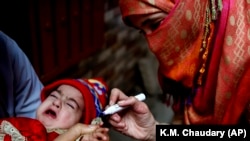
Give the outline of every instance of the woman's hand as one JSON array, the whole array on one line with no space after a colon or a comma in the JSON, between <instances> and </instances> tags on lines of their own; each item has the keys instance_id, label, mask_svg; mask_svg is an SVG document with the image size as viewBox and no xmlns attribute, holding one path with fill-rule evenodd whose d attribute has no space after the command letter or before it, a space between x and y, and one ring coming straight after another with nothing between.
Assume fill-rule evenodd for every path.
<instances>
[{"instance_id":1,"label":"woman's hand","mask_svg":"<svg viewBox=\"0 0 250 141\"><path fill-rule=\"evenodd\" d=\"M113 88L111 92L109 105L114 105L117 101L119 106L125 106L129 107L127 109L120 112L121 113L116 113L110 116L109 118L109 122L113 127L116 130L126 135L139 140L155 140L155 130L157 122L155 120L147 105L143 102L138 101L135 97L129 97L125 95L122 91L116 88Z\"/></svg>"}]
</instances>

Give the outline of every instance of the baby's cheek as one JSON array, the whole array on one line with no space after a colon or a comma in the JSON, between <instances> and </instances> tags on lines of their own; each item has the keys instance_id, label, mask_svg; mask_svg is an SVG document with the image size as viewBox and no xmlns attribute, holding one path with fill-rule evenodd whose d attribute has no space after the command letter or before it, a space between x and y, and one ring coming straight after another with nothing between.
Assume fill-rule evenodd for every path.
<instances>
[{"instance_id":1,"label":"baby's cheek","mask_svg":"<svg viewBox=\"0 0 250 141\"><path fill-rule=\"evenodd\" d=\"M72 126L75 125L75 124L80 122L81 118L81 114L80 114L76 112L67 112L65 113L64 113L62 118L61 119L62 122L65 122L66 125L67 124L68 126ZM63 124L64 124L64 123L61 123Z\"/></svg>"}]
</instances>

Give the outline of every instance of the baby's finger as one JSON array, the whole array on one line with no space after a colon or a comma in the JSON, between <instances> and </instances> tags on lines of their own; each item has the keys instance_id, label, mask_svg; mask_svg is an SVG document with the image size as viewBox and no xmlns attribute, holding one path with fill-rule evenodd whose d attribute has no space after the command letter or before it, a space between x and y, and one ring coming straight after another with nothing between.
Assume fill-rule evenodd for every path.
<instances>
[{"instance_id":1,"label":"baby's finger","mask_svg":"<svg viewBox=\"0 0 250 141\"><path fill-rule=\"evenodd\" d=\"M96 132L95 134L94 132L94 136L96 139L106 141L108 138L108 134L104 134L100 132Z\"/></svg>"},{"instance_id":2,"label":"baby's finger","mask_svg":"<svg viewBox=\"0 0 250 141\"><path fill-rule=\"evenodd\" d=\"M104 134L107 133L108 133L109 129L107 128L99 128L95 130L95 132L99 132Z\"/></svg>"}]
</instances>

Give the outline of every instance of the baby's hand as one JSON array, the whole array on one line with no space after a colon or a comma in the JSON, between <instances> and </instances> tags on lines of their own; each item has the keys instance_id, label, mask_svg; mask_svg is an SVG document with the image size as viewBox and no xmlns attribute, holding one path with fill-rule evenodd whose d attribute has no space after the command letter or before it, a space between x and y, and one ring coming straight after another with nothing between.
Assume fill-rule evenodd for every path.
<instances>
[{"instance_id":1,"label":"baby's hand","mask_svg":"<svg viewBox=\"0 0 250 141\"><path fill-rule=\"evenodd\" d=\"M94 118L91 122L91 125L102 125L103 123L102 119L99 117Z\"/></svg>"},{"instance_id":2,"label":"baby's hand","mask_svg":"<svg viewBox=\"0 0 250 141\"><path fill-rule=\"evenodd\" d=\"M109 141L109 137L108 133L109 129L107 128L100 127L103 125L103 122L101 118L100 117L96 117L96 118L92 120L91 125L95 125L99 126L96 130L92 132L87 134L83 134L80 138L79 140L82 141Z\"/></svg>"},{"instance_id":3,"label":"baby's hand","mask_svg":"<svg viewBox=\"0 0 250 141\"><path fill-rule=\"evenodd\" d=\"M109 141L109 137L108 133L109 129L108 128L104 128L100 127L98 128L93 132L88 134L86 134L82 135L80 139L80 141Z\"/></svg>"}]
</instances>

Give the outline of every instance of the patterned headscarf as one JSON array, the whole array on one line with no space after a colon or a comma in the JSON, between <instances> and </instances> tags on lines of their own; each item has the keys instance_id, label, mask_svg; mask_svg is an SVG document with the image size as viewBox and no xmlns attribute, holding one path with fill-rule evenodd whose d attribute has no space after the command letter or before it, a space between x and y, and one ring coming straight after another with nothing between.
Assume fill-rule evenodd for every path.
<instances>
[{"instance_id":1,"label":"patterned headscarf","mask_svg":"<svg viewBox=\"0 0 250 141\"><path fill-rule=\"evenodd\" d=\"M178 90L178 95L185 95L185 124L233 124L238 123L240 118L249 105L250 97L250 88L248 86L250 82L250 66L249 57L250 53L249 49L250 45L250 1L246 0L193 0L192 2L187 0L119 0L120 7L124 22L130 25L129 16L133 15L154 13L160 11L168 12L168 15L157 29L149 34L145 35L150 49L156 56L160 64L159 71L159 80L163 87L168 87L164 80L169 79L181 84L185 88L190 88L192 91L188 94Z\"/></svg>"}]
</instances>

